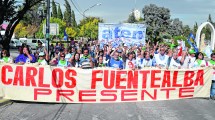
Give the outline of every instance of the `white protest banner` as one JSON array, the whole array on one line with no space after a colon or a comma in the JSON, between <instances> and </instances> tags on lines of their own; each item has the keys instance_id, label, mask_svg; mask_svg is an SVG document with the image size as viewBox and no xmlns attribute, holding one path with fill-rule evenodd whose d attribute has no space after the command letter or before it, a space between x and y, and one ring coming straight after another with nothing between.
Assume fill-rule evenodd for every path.
<instances>
[{"instance_id":1,"label":"white protest banner","mask_svg":"<svg viewBox=\"0 0 215 120\"><path fill-rule=\"evenodd\" d=\"M0 88L2 91L3 95L0 95L7 99L16 100L40 102L74 103L101 103L128 102L147 101L168 100L201 97L209 97L213 68L203 68L188 70L162 70L153 68L149 68L141 70L115 70L106 68L96 69L89 69L65 68L46 66L25 66L5 64L6 65L0 65Z\"/></svg>"},{"instance_id":2,"label":"white protest banner","mask_svg":"<svg viewBox=\"0 0 215 120\"><path fill-rule=\"evenodd\" d=\"M102 46L107 43L111 42L113 47L117 47L123 43L124 43L129 46L134 45L140 45L140 44L144 45L145 43L146 30L146 26L143 24L131 24L127 23L121 24L113 24L103 23L99 23L99 36L98 34L99 41L101 45Z\"/></svg>"}]
</instances>

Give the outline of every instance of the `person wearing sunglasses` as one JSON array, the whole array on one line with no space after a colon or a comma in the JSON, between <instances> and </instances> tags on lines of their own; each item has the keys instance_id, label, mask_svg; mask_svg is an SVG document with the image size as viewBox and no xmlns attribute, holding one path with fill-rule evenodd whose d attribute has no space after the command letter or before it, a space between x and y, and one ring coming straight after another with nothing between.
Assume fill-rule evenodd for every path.
<instances>
[{"instance_id":1,"label":"person wearing sunglasses","mask_svg":"<svg viewBox=\"0 0 215 120\"><path fill-rule=\"evenodd\" d=\"M60 58L57 65L59 67L68 67L68 63L65 59L65 53L60 53Z\"/></svg>"}]
</instances>

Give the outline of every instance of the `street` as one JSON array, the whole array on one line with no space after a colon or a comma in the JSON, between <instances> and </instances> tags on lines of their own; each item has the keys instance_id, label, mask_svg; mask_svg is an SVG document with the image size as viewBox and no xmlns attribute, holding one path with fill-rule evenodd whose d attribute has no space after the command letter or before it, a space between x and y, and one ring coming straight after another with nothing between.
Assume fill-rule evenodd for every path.
<instances>
[{"instance_id":1,"label":"street","mask_svg":"<svg viewBox=\"0 0 215 120\"><path fill-rule=\"evenodd\" d=\"M34 103L14 101L13 103L6 105L0 107L0 119L3 120L62 120L159 120L214 120L215 116L214 112L215 110L215 101L206 99L186 99L182 100L161 101L153 102L148 102L126 103L118 103L110 104L112 103L104 104L60 104L48 103L50 104L42 103Z\"/></svg>"}]
</instances>

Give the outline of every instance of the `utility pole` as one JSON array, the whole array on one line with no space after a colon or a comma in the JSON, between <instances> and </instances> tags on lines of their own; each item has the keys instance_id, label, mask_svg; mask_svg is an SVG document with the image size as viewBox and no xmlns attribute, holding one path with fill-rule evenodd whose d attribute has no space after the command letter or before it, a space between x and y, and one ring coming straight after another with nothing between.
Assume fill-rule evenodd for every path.
<instances>
[{"instance_id":1,"label":"utility pole","mask_svg":"<svg viewBox=\"0 0 215 120\"><path fill-rule=\"evenodd\" d=\"M47 47L48 51L47 49L48 53L48 57L49 55L49 49L50 35L50 0L47 0L47 12L46 16L47 14L46 19L46 39L48 42L48 49ZM48 62L49 64L49 59Z\"/></svg>"}]
</instances>

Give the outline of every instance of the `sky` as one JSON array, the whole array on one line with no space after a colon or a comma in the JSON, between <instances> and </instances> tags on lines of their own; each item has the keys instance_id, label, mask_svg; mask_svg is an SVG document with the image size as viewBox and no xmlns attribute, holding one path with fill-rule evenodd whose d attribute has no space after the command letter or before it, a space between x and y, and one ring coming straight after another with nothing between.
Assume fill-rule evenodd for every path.
<instances>
[{"instance_id":1,"label":"sky","mask_svg":"<svg viewBox=\"0 0 215 120\"><path fill-rule=\"evenodd\" d=\"M200 24L207 21L209 14L211 14L213 20L215 21L215 0L72 0L75 5L75 7L72 3L71 0L67 0L70 2L71 7L74 11L76 16L76 21L79 22L82 18L83 20L83 16L82 14L86 9L85 16L94 16L102 18L106 23L117 23L126 21L129 15L130 12L131 14L132 9L137 9L141 12L141 16L143 16L142 11L145 5L155 4L160 7L170 8L171 19L178 18L182 21L184 25L188 25L191 27L193 27L196 21L197 22L199 26ZM54 0L62 5L61 6L62 11L66 10L65 9L64 4L64 0ZM100 3L102 4L94 7L88 10L86 10L89 8L94 5Z\"/></svg>"}]
</instances>

